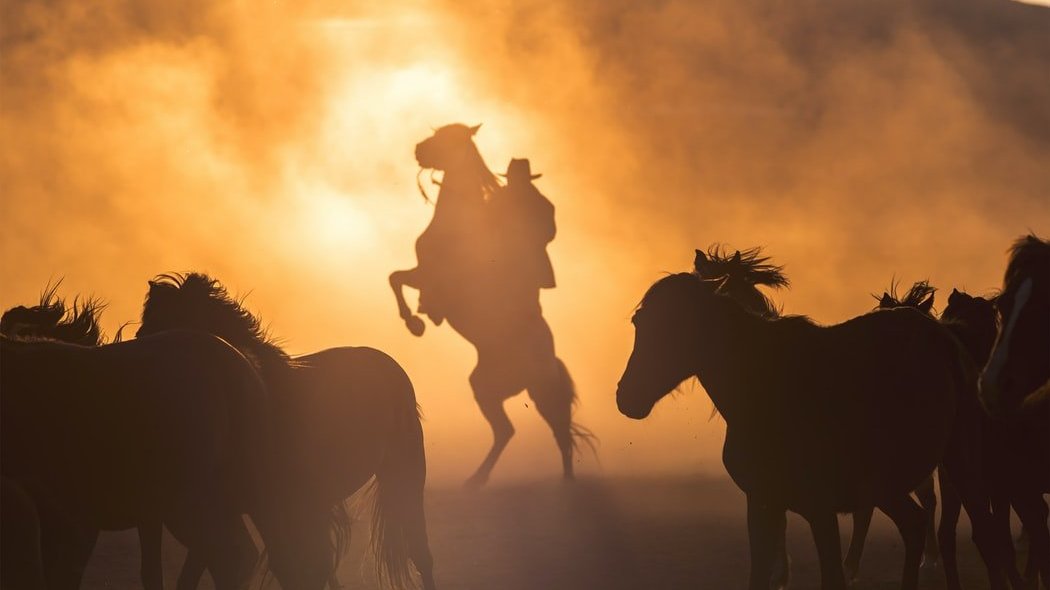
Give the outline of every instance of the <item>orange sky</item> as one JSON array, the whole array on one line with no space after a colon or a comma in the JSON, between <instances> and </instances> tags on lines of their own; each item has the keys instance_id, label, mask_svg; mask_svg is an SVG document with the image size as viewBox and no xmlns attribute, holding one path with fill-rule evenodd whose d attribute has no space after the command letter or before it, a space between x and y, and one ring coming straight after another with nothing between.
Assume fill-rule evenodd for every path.
<instances>
[{"instance_id":1,"label":"orange sky","mask_svg":"<svg viewBox=\"0 0 1050 590\"><path fill-rule=\"evenodd\" d=\"M39 5L4 0L2 68L0 250L0 306L33 302L47 282L64 276L63 294L94 293L111 302L104 321L108 331L137 318L149 277L165 271L205 270L242 295L296 354L338 344L368 344L387 350L404 364L416 383L425 416L433 479L457 480L468 475L487 447L489 434L466 386L473 350L445 326L413 339L400 323L385 279L391 270L413 266L413 243L432 213L416 192L412 147L436 126L452 122L484 123L476 141L492 169L502 171L510 157L531 157L540 187L558 207L559 236L550 248L560 287L543 295L544 308L582 397L579 418L602 437L601 467L585 457L583 471L720 470L721 424L707 421L710 403L699 390L666 401L642 424L618 416L612 394L631 345L630 312L644 290L661 272L687 269L694 248L720 241L736 247L762 245L786 267L794 288L775 297L789 311L832 323L866 311L892 277L984 292L998 286L1006 245L1024 231L1050 234L1050 105L1048 9L970 0L947 14L902 3L834 8L805 1L789 14L765 10L760 3L719 0L617 6L606 2L459 3L432 1L332 3L190 2L171 9L111 1L88 9L71 2ZM519 432L495 478L556 477L559 463L546 428L522 396L507 403Z\"/></svg>"}]
</instances>

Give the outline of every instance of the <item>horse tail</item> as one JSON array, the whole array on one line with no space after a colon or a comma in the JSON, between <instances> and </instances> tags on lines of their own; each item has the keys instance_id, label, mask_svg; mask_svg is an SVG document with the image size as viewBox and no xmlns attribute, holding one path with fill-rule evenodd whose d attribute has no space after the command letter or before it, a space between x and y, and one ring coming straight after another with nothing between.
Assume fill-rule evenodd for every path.
<instances>
[{"instance_id":1,"label":"horse tail","mask_svg":"<svg viewBox=\"0 0 1050 590\"><path fill-rule=\"evenodd\" d=\"M397 395L392 396L398 404L385 454L376 472L371 544L380 583L395 589L410 588L414 586L410 563L414 563L423 578L424 588L432 588L432 560L428 544L423 499L426 471L423 434L412 384L405 373L400 370L403 383Z\"/></svg>"},{"instance_id":2,"label":"horse tail","mask_svg":"<svg viewBox=\"0 0 1050 590\"><path fill-rule=\"evenodd\" d=\"M570 418L569 428L574 453L580 453L582 448L587 448L594 457L598 458L597 448L601 440L588 428ZM562 391L566 392L570 399L570 416L578 401L578 397L573 379L564 363L560 358L556 358L559 384Z\"/></svg>"}]
</instances>

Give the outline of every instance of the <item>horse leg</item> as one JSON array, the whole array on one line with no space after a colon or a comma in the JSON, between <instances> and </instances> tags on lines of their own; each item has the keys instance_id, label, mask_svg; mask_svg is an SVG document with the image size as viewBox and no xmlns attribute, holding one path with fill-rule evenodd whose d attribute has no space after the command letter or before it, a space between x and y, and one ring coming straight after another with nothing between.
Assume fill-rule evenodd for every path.
<instances>
[{"instance_id":1,"label":"horse leg","mask_svg":"<svg viewBox=\"0 0 1050 590\"><path fill-rule=\"evenodd\" d=\"M495 370L486 363L485 358L479 351L479 360L469 378L476 402L483 415L488 422L493 432L493 445L484 459L475 472L464 484L469 488L476 489L482 487L488 480L493 468L515 432L503 406L504 400L509 396L504 394L506 389L492 383L499 383L500 379L498 368Z\"/></svg>"},{"instance_id":2,"label":"horse leg","mask_svg":"<svg viewBox=\"0 0 1050 590\"><path fill-rule=\"evenodd\" d=\"M140 545L140 576L144 590L163 590L162 549L162 523L158 520L152 520L145 523L141 523L137 528Z\"/></svg>"},{"instance_id":3,"label":"horse leg","mask_svg":"<svg viewBox=\"0 0 1050 590\"><path fill-rule=\"evenodd\" d=\"M918 586L918 575L925 541L927 513L913 500L909 494L905 494L878 504L879 508L895 523L903 539L905 548L905 558L901 586L901 590L915 590Z\"/></svg>"},{"instance_id":4,"label":"horse leg","mask_svg":"<svg viewBox=\"0 0 1050 590\"><path fill-rule=\"evenodd\" d=\"M538 411L551 428L562 458L563 478L566 482L574 479L572 422L571 418L573 399L574 395L571 382L561 378L561 371L557 370L554 375L546 376L537 383L528 388L529 395L533 400Z\"/></svg>"},{"instance_id":5,"label":"horse leg","mask_svg":"<svg viewBox=\"0 0 1050 590\"><path fill-rule=\"evenodd\" d=\"M418 283L416 283L418 269L413 269L409 270L396 271L389 276L389 283L395 295L398 308L399 315L405 322L406 326L413 335L420 336L425 332L425 325L421 318L413 314L404 297L403 290L404 285L413 288L418 289Z\"/></svg>"},{"instance_id":6,"label":"horse leg","mask_svg":"<svg viewBox=\"0 0 1050 590\"><path fill-rule=\"evenodd\" d=\"M177 579L176 590L196 590L207 568L199 552L191 549L187 553Z\"/></svg>"},{"instance_id":7,"label":"horse leg","mask_svg":"<svg viewBox=\"0 0 1050 590\"><path fill-rule=\"evenodd\" d=\"M769 590L772 576L772 567L778 548L778 544L783 538L783 533L786 526L786 515L783 509L775 508L756 499L751 495L747 496L747 520L751 560L749 580L749 590Z\"/></svg>"},{"instance_id":8,"label":"horse leg","mask_svg":"<svg viewBox=\"0 0 1050 590\"><path fill-rule=\"evenodd\" d=\"M915 490L915 494L926 515L926 532L922 563L923 567L933 567L940 561L940 554L937 541L936 514L937 506L937 498L934 483L934 475L932 474Z\"/></svg>"},{"instance_id":9,"label":"horse leg","mask_svg":"<svg viewBox=\"0 0 1050 590\"><path fill-rule=\"evenodd\" d=\"M1014 564L1009 564L1004 561L1003 541L989 508L991 499L984 478L981 460L973 455L969 457L950 445L949 452L945 457L943 466L960 497L962 505L970 519L972 527L972 539L976 545L988 572L990 588L994 590L1001 590L1008 587L1008 580L1019 580L1020 576Z\"/></svg>"},{"instance_id":10,"label":"horse leg","mask_svg":"<svg viewBox=\"0 0 1050 590\"><path fill-rule=\"evenodd\" d=\"M869 530L874 508L867 508L852 512L853 530L847 554L843 562L844 575L848 583L852 584L858 577L859 566L867 534Z\"/></svg>"},{"instance_id":11,"label":"horse leg","mask_svg":"<svg viewBox=\"0 0 1050 590\"><path fill-rule=\"evenodd\" d=\"M1037 587L1041 577L1043 588L1050 588L1050 529L1048 529L1048 507L1041 494L1037 492L1018 495L1014 502L1014 507L1024 527L1028 532L1029 547L1025 575L1028 587L1033 589Z\"/></svg>"},{"instance_id":12,"label":"horse leg","mask_svg":"<svg viewBox=\"0 0 1050 590\"><path fill-rule=\"evenodd\" d=\"M790 580L790 569L791 563L786 547L786 513L780 512L780 518L775 521L776 527L773 532L776 539L776 545L771 571L769 585L769 590L783 590L787 588Z\"/></svg>"},{"instance_id":13,"label":"horse leg","mask_svg":"<svg viewBox=\"0 0 1050 590\"><path fill-rule=\"evenodd\" d=\"M1019 588L1024 584L1016 569L1017 558L1010 528L1010 521L1011 507L1009 497L998 487L991 495L990 499L991 517L993 529L997 534L998 545L1002 550L1002 562L1007 565L1007 574L1013 587Z\"/></svg>"},{"instance_id":14,"label":"horse leg","mask_svg":"<svg viewBox=\"0 0 1050 590\"><path fill-rule=\"evenodd\" d=\"M503 399L487 390L482 390L475 387L475 399L483 415L489 423L493 433L493 443L488 453L473 475L467 480L465 485L469 488L476 489L482 487L488 480L493 469L501 454L515 433L515 429L509 419L503 406Z\"/></svg>"},{"instance_id":15,"label":"horse leg","mask_svg":"<svg viewBox=\"0 0 1050 590\"><path fill-rule=\"evenodd\" d=\"M956 552L956 529L961 510L961 501L959 495L943 470L939 470L938 474L941 490L941 518L937 533L939 546L948 590L961 590L961 581L959 575Z\"/></svg>"},{"instance_id":16,"label":"horse leg","mask_svg":"<svg viewBox=\"0 0 1050 590\"><path fill-rule=\"evenodd\" d=\"M36 496L40 522L41 555L47 587L55 589L76 589L80 587L82 578L88 562L96 544L99 531L79 525L41 496Z\"/></svg>"},{"instance_id":17,"label":"horse leg","mask_svg":"<svg viewBox=\"0 0 1050 590\"><path fill-rule=\"evenodd\" d=\"M0 571L0 588L17 588L29 590L42 590L46 589L41 551L41 528L36 506L31 496L22 486L11 479L4 477L0 483L0 503L2 514L0 518L0 552L3 556Z\"/></svg>"},{"instance_id":18,"label":"horse leg","mask_svg":"<svg viewBox=\"0 0 1050 590\"><path fill-rule=\"evenodd\" d=\"M817 549L821 572L821 590L845 590L846 586L842 565L841 546L837 516L834 511L819 511L815 512L808 512L802 516L809 522Z\"/></svg>"},{"instance_id":19,"label":"horse leg","mask_svg":"<svg viewBox=\"0 0 1050 590\"><path fill-rule=\"evenodd\" d=\"M232 512L215 510L201 506L199 510L184 509L171 514L164 521L170 531L188 550L187 563L191 563L191 555L194 563L200 563L210 571L216 590L240 590L248 585L258 558L258 551L241 516ZM180 590L184 578L180 575Z\"/></svg>"}]
</instances>

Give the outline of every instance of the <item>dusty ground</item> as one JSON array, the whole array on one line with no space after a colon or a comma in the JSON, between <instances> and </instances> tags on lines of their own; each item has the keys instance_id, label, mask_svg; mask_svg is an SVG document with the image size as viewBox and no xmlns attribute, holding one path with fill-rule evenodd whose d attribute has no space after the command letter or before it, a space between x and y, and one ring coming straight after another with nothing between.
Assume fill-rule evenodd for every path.
<instances>
[{"instance_id":1,"label":"dusty ground","mask_svg":"<svg viewBox=\"0 0 1050 590\"><path fill-rule=\"evenodd\" d=\"M744 525L744 497L729 481L691 477L639 479L588 479L567 487L552 480L493 487L477 493L453 488L429 489L428 514L438 582L442 589L468 590L745 588L749 556ZM84 589L137 588L138 550L134 532L104 534L88 571ZM904 552L891 522L877 513L869 538L858 590L896 588ZM819 588L819 570L807 525L793 514L788 521L794 589ZM350 553L340 568L340 579L347 589L374 588L371 560L363 559L368 526L361 522ZM964 520L959 532L961 573L967 589L988 587ZM168 537L165 546L168 586L172 589L183 551ZM924 572L921 588L941 588L944 582L938 569ZM850 529L849 518L841 519L844 539ZM211 588L209 580L202 587Z\"/></svg>"}]
</instances>

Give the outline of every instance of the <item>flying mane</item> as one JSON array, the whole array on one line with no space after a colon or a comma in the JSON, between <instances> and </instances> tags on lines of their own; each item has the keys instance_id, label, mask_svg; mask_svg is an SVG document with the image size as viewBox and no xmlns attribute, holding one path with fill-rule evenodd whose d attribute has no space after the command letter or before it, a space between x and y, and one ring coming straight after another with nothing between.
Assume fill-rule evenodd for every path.
<instances>
[{"instance_id":1,"label":"flying mane","mask_svg":"<svg viewBox=\"0 0 1050 590\"><path fill-rule=\"evenodd\" d=\"M879 301L878 307L884 309L900 307L910 307L919 308L928 298L932 298L935 294L937 289L929 284L928 280L916 281L902 297L898 295L898 288L899 284L896 280L892 280L889 291L886 291L882 297L873 294L874 298Z\"/></svg>"},{"instance_id":2,"label":"flying mane","mask_svg":"<svg viewBox=\"0 0 1050 590\"><path fill-rule=\"evenodd\" d=\"M260 318L244 308L241 300L233 299L220 282L203 273L192 272L188 273L170 273L159 275L153 280L143 308L143 328L147 330L154 321L164 324L164 328L179 328L203 330L221 337L243 353L262 369L273 365L288 366L292 362L289 356L272 336L263 328Z\"/></svg>"},{"instance_id":3,"label":"flying mane","mask_svg":"<svg viewBox=\"0 0 1050 590\"><path fill-rule=\"evenodd\" d=\"M790 280L784 275L782 266L771 264L769 256L763 256L761 247L756 247L729 254L728 249L719 244L713 244L707 250L706 255L698 250L694 264L694 274L702 279L708 280L726 278L725 283L721 286L720 292L735 299L749 311L770 318L779 317L783 312L770 297L756 287L761 285L776 289L790 287Z\"/></svg>"},{"instance_id":4,"label":"flying mane","mask_svg":"<svg viewBox=\"0 0 1050 590\"><path fill-rule=\"evenodd\" d=\"M1004 286L1010 286L1016 276L1027 274L1036 275L1050 273L1050 242L1030 234L1017 240L1010 249L1010 258L1004 276Z\"/></svg>"},{"instance_id":5,"label":"flying mane","mask_svg":"<svg viewBox=\"0 0 1050 590\"><path fill-rule=\"evenodd\" d=\"M20 338L43 338L87 346L96 346L104 343L106 338L99 324L100 316L106 305L102 300L91 296L82 301L76 297L71 306L67 306L66 301L57 295L57 290L61 283L61 279L55 285L48 285L41 294L38 305L30 307L19 306L8 310L0 317L0 332L6 336Z\"/></svg>"}]
</instances>

